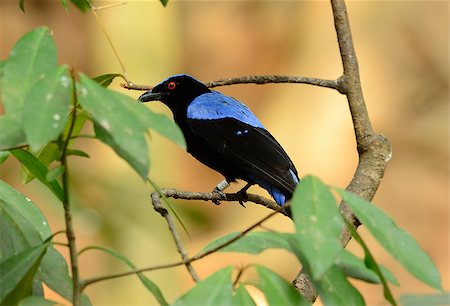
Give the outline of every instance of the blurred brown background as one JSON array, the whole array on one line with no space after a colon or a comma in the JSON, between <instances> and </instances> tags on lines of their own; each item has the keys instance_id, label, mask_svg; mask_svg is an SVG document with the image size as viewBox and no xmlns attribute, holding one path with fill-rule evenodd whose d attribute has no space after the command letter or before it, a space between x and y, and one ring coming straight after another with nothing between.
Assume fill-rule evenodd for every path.
<instances>
[{"instance_id":1,"label":"blurred brown background","mask_svg":"<svg viewBox=\"0 0 450 306\"><path fill-rule=\"evenodd\" d=\"M448 74L449 2L386 1L348 2L348 8L367 105L375 129L388 137L393 147L393 156L374 201L395 219L398 225L412 234L437 265L441 273L444 288L449 291L449 164L448 153L449 101ZM154 84L174 73L188 73L204 81L227 77L255 74L279 74L309 76L334 79L342 72L329 3L325 2L280 1L172 2L165 9L157 1L129 1L126 5L99 11L100 22L104 25L124 62L130 79L136 83ZM153 210L149 202L149 189L131 169L106 146L96 141L82 140L77 145L92 155L89 160L72 157L72 191L79 248L93 243L116 249L141 267L177 261L179 257L164 221ZM345 98L332 90L302 85L238 85L218 89L247 103L290 155L302 176L312 173L330 185L345 187L353 175L357 160L351 120ZM52 29L59 53L59 62L71 65L91 76L121 71L120 66L92 14L82 14L70 4L68 15L57 0L25 1L26 13L19 11L17 0L0 0L0 25L1 59L5 59L17 39L36 26L45 25ZM183 234L183 240L192 255L208 242L229 232L243 229L266 214L268 210L249 203L245 209L232 202L216 206L209 203L173 201L189 230L192 240ZM161 186L187 190L210 191L221 177L157 134L153 134L150 142L151 158L151 178ZM256 261L270 267L291 281L300 267L294 256L283 251L271 250L257 256L217 254L193 264L202 278L229 263L240 267ZM92 285L86 290L95 305L149 305L157 303L134 276ZM0 178L22 191L38 204L49 220L53 231L63 229L62 207L36 181L22 187L17 164L11 157L1 168ZM405 293L432 293L431 289L419 283L394 261L362 227L360 231L368 242L377 260L393 271L402 287L393 287L396 296ZM193 285L184 268L148 273L170 301ZM125 270L124 266L106 255L94 251L81 256L81 274L85 277ZM381 288L355 281L355 285L362 290L368 305L384 305ZM265 226L282 231L293 231L293 224L280 215ZM148 106L157 112L170 113L164 106L157 103ZM140 93L121 89L116 81L113 88L136 98ZM244 280L254 279L253 270L244 274ZM350 247L361 255L361 250L352 242ZM250 191L268 195L256 186ZM101 6L111 2L94 2Z\"/></svg>"}]
</instances>

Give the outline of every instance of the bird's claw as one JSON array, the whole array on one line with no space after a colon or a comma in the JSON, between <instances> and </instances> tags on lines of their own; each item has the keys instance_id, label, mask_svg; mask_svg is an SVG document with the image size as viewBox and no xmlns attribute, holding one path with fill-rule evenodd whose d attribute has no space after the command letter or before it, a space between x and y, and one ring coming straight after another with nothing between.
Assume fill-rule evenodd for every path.
<instances>
[{"instance_id":1,"label":"bird's claw","mask_svg":"<svg viewBox=\"0 0 450 306\"><path fill-rule=\"evenodd\" d=\"M248 201L248 195L245 188L241 189L241 190L237 192L238 200L239 204L245 208L244 202Z\"/></svg>"},{"instance_id":2,"label":"bird's claw","mask_svg":"<svg viewBox=\"0 0 450 306\"><path fill-rule=\"evenodd\" d=\"M220 205L221 201L221 200L225 200L226 198L226 196L224 192L220 190L218 189L220 188L215 187L213 191L212 192L213 194L217 194L219 195L221 199L212 199L212 202L217 205Z\"/></svg>"}]
</instances>

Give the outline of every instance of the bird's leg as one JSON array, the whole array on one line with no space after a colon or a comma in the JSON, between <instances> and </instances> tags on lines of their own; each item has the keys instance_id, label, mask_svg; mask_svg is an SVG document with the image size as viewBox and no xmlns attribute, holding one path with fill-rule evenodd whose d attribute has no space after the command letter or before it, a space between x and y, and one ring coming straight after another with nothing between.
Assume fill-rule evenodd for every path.
<instances>
[{"instance_id":1,"label":"bird's leg","mask_svg":"<svg viewBox=\"0 0 450 306\"><path fill-rule=\"evenodd\" d=\"M237 193L239 196L239 202L241 206L245 207L246 206L242 203L248 200L247 190L254 184L252 183L247 183L242 189L237 192Z\"/></svg>"},{"instance_id":2,"label":"bird's leg","mask_svg":"<svg viewBox=\"0 0 450 306\"><path fill-rule=\"evenodd\" d=\"M230 183L225 179L220 182L219 182L212 192L214 193L218 193L221 197L223 199L225 199L225 195L223 191L230 186ZM220 204L220 200L212 200L214 204L218 205Z\"/></svg>"}]
</instances>

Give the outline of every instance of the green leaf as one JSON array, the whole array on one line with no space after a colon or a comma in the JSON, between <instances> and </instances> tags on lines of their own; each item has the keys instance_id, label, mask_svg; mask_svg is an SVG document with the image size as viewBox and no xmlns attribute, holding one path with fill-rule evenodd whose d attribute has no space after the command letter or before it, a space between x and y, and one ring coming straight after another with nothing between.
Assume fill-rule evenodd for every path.
<instances>
[{"instance_id":1,"label":"green leaf","mask_svg":"<svg viewBox=\"0 0 450 306\"><path fill-rule=\"evenodd\" d=\"M72 300L72 280L70 276L67 264L64 258L57 250L52 247L50 247L47 252L42 261L41 266L36 276L36 278L40 280L45 283L48 287L60 295L64 298L69 302L73 301ZM87 296L83 293L81 297L81 304L86 306L90 306L91 304Z\"/></svg>"},{"instance_id":2,"label":"green leaf","mask_svg":"<svg viewBox=\"0 0 450 306\"><path fill-rule=\"evenodd\" d=\"M365 243L355 229L352 224L346 221L347 227L351 233L354 239L360 244L364 251L365 257L365 265L370 269L376 273L380 280L382 284L384 296L386 300L390 302L390 305L397 306L397 304L381 271L373 256Z\"/></svg>"},{"instance_id":3,"label":"green leaf","mask_svg":"<svg viewBox=\"0 0 450 306\"><path fill-rule=\"evenodd\" d=\"M58 166L48 172L46 176L46 180L47 180L50 182L55 180L65 172L65 168L61 165Z\"/></svg>"},{"instance_id":4,"label":"green leaf","mask_svg":"<svg viewBox=\"0 0 450 306\"><path fill-rule=\"evenodd\" d=\"M259 281L258 287L265 295L269 305L312 305L304 299L299 292L295 289L293 285L285 280L274 272L262 266L259 265L255 266L260 278L260 283Z\"/></svg>"},{"instance_id":5,"label":"green leaf","mask_svg":"<svg viewBox=\"0 0 450 306\"><path fill-rule=\"evenodd\" d=\"M0 60L0 78L4 77L3 76L3 69L6 64L7 61L5 60Z\"/></svg>"},{"instance_id":6,"label":"green leaf","mask_svg":"<svg viewBox=\"0 0 450 306\"><path fill-rule=\"evenodd\" d=\"M64 201L64 192L63 190L57 181L48 181L46 177L48 173L48 170L34 155L27 151L19 149L11 150L11 154L18 159L21 164L25 166L28 170L36 176L36 178L49 188L60 201Z\"/></svg>"},{"instance_id":7,"label":"green leaf","mask_svg":"<svg viewBox=\"0 0 450 306\"><path fill-rule=\"evenodd\" d=\"M192 238L191 237L187 228L179 216L177 212L173 206L169 201L162 191L160 187L151 179L148 176L147 181L153 189L157 192L164 203L169 210L172 215L174 216L181 226L188 237L190 239Z\"/></svg>"},{"instance_id":8,"label":"green leaf","mask_svg":"<svg viewBox=\"0 0 450 306\"><path fill-rule=\"evenodd\" d=\"M172 141L179 146L184 149L186 149L186 143L183 135L178 125L164 115L160 114L154 113L148 109L149 111L145 113L146 115L145 121L146 121L148 127L155 131L161 135Z\"/></svg>"},{"instance_id":9,"label":"green leaf","mask_svg":"<svg viewBox=\"0 0 450 306\"><path fill-rule=\"evenodd\" d=\"M442 290L441 279L438 271L435 265L426 253L420 247L411 235L397 226L393 220L378 207L363 199L349 192L340 189L336 189L358 218L387 251L409 271L413 275L421 281L436 289Z\"/></svg>"},{"instance_id":10,"label":"green leaf","mask_svg":"<svg viewBox=\"0 0 450 306\"><path fill-rule=\"evenodd\" d=\"M32 295L35 296L40 297L44 297L44 291L42 282L35 278L33 279L32 290Z\"/></svg>"},{"instance_id":11,"label":"green leaf","mask_svg":"<svg viewBox=\"0 0 450 306\"><path fill-rule=\"evenodd\" d=\"M50 143L45 146L40 151L35 154L36 158L47 168L53 161L57 160L60 154L59 147L56 143ZM35 178L35 175L31 172L25 167L22 167L23 172L22 173L22 180L23 184L25 184L31 181Z\"/></svg>"},{"instance_id":12,"label":"green leaf","mask_svg":"<svg viewBox=\"0 0 450 306\"><path fill-rule=\"evenodd\" d=\"M89 4L87 0L70 0L80 11L85 12L90 9L90 8Z\"/></svg>"},{"instance_id":13,"label":"green leaf","mask_svg":"<svg viewBox=\"0 0 450 306\"><path fill-rule=\"evenodd\" d=\"M85 152L80 150L72 149L68 149L67 151L67 155L70 156L77 156L86 158L90 158L90 156Z\"/></svg>"},{"instance_id":14,"label":"green leaf","mask_svg":"<svg viewBox=\"0 0 450 306\"><path fill-rule=\"evenodd\" d=\"M79 135L86 122L88 118L88 114L84 111L80 111L78 107L77 109L77 113L73 127L71 133L71 137L75 137ZM68 123L66 124L66 128L64 132L64 138L67 138L69 133L71 124L72 124L73 117L71 114L68 119ZM74 139L71 139L70 143L68 144L71 144Z\"/></svg>"},{"instance_id":15,"label":"green leaf","mask_svg":"<svg viewBox=\"0 0 450 306\"><path fill-rule=\"evenodd\" d=\"M11 154L7 151L0 151L0 165L4 163L8 158L10 155Z\"/></svg>"},{"instance_id":16,"label":"green leaf","mask_svg":"<svg viewBox=\"0 0 450 306\"><path fill-rule=\"evenodd\" d=\"M15 118L9 115L0 116L0 150L7 150L13 147L25 144L25 135L22 129L21 123Z\"/></svg>"},{"instance_id":17,"label":"green leaf","mask_svg":"<svg viewBox=\"0 0 450 306\"><path fill-rule=\"evenodd\" d=\"M47 249L50 243L44 243L44 244L32 247L23 251L18 254L8 258L0 263L0 303L3 305L16 304L24 297L31 295L34 276Z\"/></svg>"},{"instance_id":18,"label":"green leaf","mask_svg":"<svg viewBox=\"0 0 450 306\"><path fill-rule=\"evenodd\" d=\"M70 104L72 97L72 88L73 84L66 66L61 66L47 73L45 77L39 80L30 90L26 98L23 113L23 126L27 139L32 151L36 152L49 142L56 139L63 132L69 112Z\"/></svg>"},{"instance_id":19,"label":"green leaf","mask_svg":"<svg viewBox=\"0 0 450 306\"><path fill-rule=\"evenodd\" d=\"M23 251L46 240L52 234L49 227L48 222L40 211L33 202L4 182L0 180L0 234L0 262L12 256L16 253ZM49 247L36 274L36 279L43 282L50 288L62 296L69 302L72 298L72 281L69 275L67 264L63 256L52 247ZM83 293L82 298L82 305L90 305L88 298Z\"/></svg>"},{"instance_id":20,"label":"green leaf","mask_svg":"<svg viewBox=\"0 0 450 306\"><path fill-rule=\"evenodd\" d=\"M104 87L108 87L114 79L114 78L118 77L122 77L123 78L122 74L114 73L116 74L106 74L98 76L92 79L100 85Z\"/></svg>"},{"instance_id":21,"label":"green leaf","mask_svg":"<svg viewBox=\"0 0 450 306\"><path fill-rule=\"evenodd\" d=\"M78 88L79 92L79 102L92 117L96 123L106 131L113 141L105 141L106 137L100 138L109 145L136 170L144 180L147 176L149 165L149 160L147 144L144 136L147 129L147 124L145 121L145 113L149 112L147 108L129 97L102 87L84 75L80 74L81 83ZM101 136L105 136L104 132Z\"/></svg>"},{"instance_id":22,"label":"green leaf","mask_svg":"<svg viewBox=\"0 0 450 306\"><path fill-rule=\"evenodd\" d=\"M421 295L411 294L407 294L400 296L399 300L402 306L437 306L450 305L450 291L445 293L435 294Z\"/></svg>"},{"instance_id":23,"label":"green leaf","mask_svg":"<svg viewBox=\"0 0 450 306\"><path fill-rule=\"evenodd\" d=\"M138 276L142 283L147 289L148 291L152 293L158 302L162 306L169 306L158 286L144 275L143 273L137 273L136 275ZM99 250L107 253L114 257L125 264L132 269L136 269L136 267L129 259L113 250L104 247L98 246L90 246L85 248L82 252L89 250Z\"/></svg>"},{"instance_id":24,"label":"green leaf","mask_svg":"<svg viewBox=\"0 0 450 306\"><path fill-rule=\"evenodd\" d=\"M172 306L196 306L200 305L205 306L215 306L219 305L224 306L232 306L232 286L231 277L232 267L228 267L214 273L206 279L198 283L193 288L172 304Z\"/></svg>"},{"instance_id":25,"label":"green leaf","mask_svg":"<svg viewBox=\"0 0 450 306\"><path fill-rule=\"evenodd\" d=\"M67 14L68 12L67 0L60 0L60 1L64 8L66 12Z\"/></svg>"},{"instance_id":26,"label":"green leaf","mask_svg":"<svg viewBox=\"0 0 450 306\"><path fill-rule=\"evenodd\" d=\"M57 60L56 46L48 28L41 27L33 30L25 35L15 44L3 69L3 76L1 79L1 96L6 114L10 115L14 120L21 121L23 105L29 91L37 81L43 77L49 72L56 68Z\"/></svg>"},{"instance_id":27,"label":"green leaf","mask_svg":"<svg viewBox=\"0 0 450 306\"><path fill-rule=\"evenodd\" d=\"M19 0L19 6L22 11L25 12L24 4L25 0Z\"/></svg>"},{"instance_id":28,"label":"green leaf","mask_svg":"<svg viewBox=\"0 0 450 306\"><path fill-rule=\"evenodd\" d=\"M2 202L0 206L1 212L1 216L0 220L3 225L9 220L13 221L7 231L2 229L0 237L2 240L5 239L14 243L10 245L0 244L0 262L8 257L33 245L37 245L52 235L48 223L46 219L34 203L29 199L0 179L0 199Z\"/></svg>"},{"instance_id":29,"label":"green leaf","mask_svg":"<svg viewBox=\"0 0 450 306\"><path fill-rule=\"evenodd\" d=\"M336 262L336 266L343 272L348 276L354 278L359 279L371 283L381 283L380 279L376 273L365 265L364 261L351 253L347 250L343 249ZM398 286L399 284L397 280L393 274L389 270L384 267L380 265L380 268L383 274L383 276L393 284Z\"/></svg>"},{"instance_id":30,"label":"green leaf","mask_svg":"<svg viewBox=\"0 0 450 306\"><path fill-rule=\"evenodd\" d=\"M321 300L324 305L365 305L363 298L359 292L352 286L343 273L335 266L331 266L322 276L319 280L312 280L317 290Z\"/></svg>"},{"instance_id":31,"label":"green leaf","mask_svg":"<svg viewBox=\"0 0 450 306\"><path fill-rule=\"evenodd\" d=\"M4 199L0 199L0 229L2 230L2 234L0 237L1 244L0 249L0 262L5 260L26 249L33 245L40 244L42 240L39 233L33 224L25 217L21 214L22 210L27 212L28 207L20 206L18 210L13 206L17 203L8 204ZM31 206L33 205L27 204L27 206Z\"/></svg>"},{"instance_id":32,"label":"green leaf","mask_svg":"<svg viewBox=\"0 0 450 306\"><path fill-rule=\"evenodd\" d=\"M297 254L304 265L307 265L312 277L316 279L320 278L323 273L333 265L342 249L339 239L339 234L343 224L342 219L333 196L326 186L318 179L308 175L297 187L293 196L291 207L296 228L298 244L301 254Z\"/></svg>"},{"instance_id":33,"label":"green leaf","mask_svg":"<svg viewBox=\"0 0 450 306\"><path fill-rule=\"evenodd\" d=\"M250 232L227 246L219 250L219 252L238 252L252 254L258 254L268 249L275 249L279 248L287 250L293 253L295 253L291 246L293 241L295 241L295 235L288 233L264 232ZM215 248L223 243L232 239L241 233L235 232L236 233L231 233L217 239L210 243L199 252L204 253Z\"/></svg>"},{"instance_id":34,"label":"green leaf","mask_svg":"<svg viewBox=\"0 0 450 306\"><path fill-rule=\"evenodd\" d=\"M166 7L169 1L170 0L160 0L160 1L164 7Z\"/></svg>"},{"instance_id":35,"label":"green leaf","mask_svg":"<svg viewBox=\"0 0 450 306\"><path fill-rule=\"evenodd\" d=\"M149 165L145 164L142 164L140 160L135 158L135 156L129 153L128 150L123 149L122 146L118 145L110 134L98 124L94 122L94 130L97 138L99 139L113 149L116 153L118 155L128 162L129 165L136 170L141 177L147 176ZM142 146L146 145L146 143L141 143ZM150 163L149 159L146 163ZM144 150L143 146L141 150Z\"/></svg>"},{"instance_id":36,"label":"green leaf","mask_svg":"<svg viewBox=\"0 0 450 306\"><path fill-rule=\"evenodd\" d=\"M240 284L242 285L239 285L232 299L232 305L247 306L256 306L256 303L255 303L250 295L244 285Z\"/></svg>"},{"instance_id":37,"label":"green leaf","mask_svg":"<svg viewBox=\"0 0 450 306\"><path fill-rule=\"evenodd\" d=\"M58 305L58 303L50 300L44 299L43 297L31 296L21 300L18 305L19 306L49 306Z\"/></svg>"}]
</instances>

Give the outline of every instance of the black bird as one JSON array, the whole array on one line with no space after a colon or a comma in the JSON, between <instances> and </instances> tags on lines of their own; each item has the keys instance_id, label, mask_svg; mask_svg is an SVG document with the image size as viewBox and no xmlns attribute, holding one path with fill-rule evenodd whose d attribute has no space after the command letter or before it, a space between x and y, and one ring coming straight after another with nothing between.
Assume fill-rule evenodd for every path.
<instances>
[{"instance_id":1,"label":"black bird","mask_svg":"<svg viewBox=\"0 0 450 306\"><path fill-rule=\"evenodd\" d=\"M175 121L183 132L187 145L188 152L198 160L209 167L221 173L226 178L213 190L220 193L237 179L241 179L249 183L240 191L245 192L252 184L257 184L268 191L278 204L282 206L286 201L290 199L299 180L298 174L293 163L284 150L272 135L266 130L262 124L246 105L234 99L219 92L208 89L204 84L188 75L182 74L172 76L160 83L151 90L141 95L138 99L143 102L159 100L169 107L173 114Z\"/></svg>"}]
</instances>

